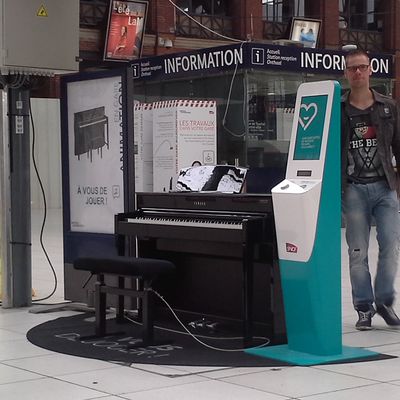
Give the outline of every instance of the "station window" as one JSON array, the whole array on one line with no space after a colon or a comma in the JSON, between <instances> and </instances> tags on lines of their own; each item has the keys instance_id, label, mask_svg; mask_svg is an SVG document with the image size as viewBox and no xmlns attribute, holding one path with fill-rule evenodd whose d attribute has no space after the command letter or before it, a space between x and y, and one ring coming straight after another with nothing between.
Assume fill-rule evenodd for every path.
<instances>
[{"instance_id":1,"label":"station window","mask_svg":"<svg viewBox=\"0 0 400 400\"><path fill-rule=\"evenodd\" d=\"M263 16L265 20L273 22L288 22L292 17L297 16L304 17L304 0L262 0L263 10Z\"/></svg>"},{"instance_id":2,"label":"station window","mask_svg":"<svg viewBox=\"0 0 400 400\"><path fill-rule=\"evenodd\" d=\"M339 13L340 17L339 26L342 28L346 28L358 30L362 30L381 31L383 24L383 0L339 0Z\"/></svg>"},{"instance_id":3,"label":"station window","mask_svg":"<svg viewBox=\"0 0 400 400\"><path fill-rule=\"evenodd\" d=\"M180 0L176 3L178 7L191 14L198 15L227 15L227 8L226 6L227 0Z\"/></svg>"}]
</instances>

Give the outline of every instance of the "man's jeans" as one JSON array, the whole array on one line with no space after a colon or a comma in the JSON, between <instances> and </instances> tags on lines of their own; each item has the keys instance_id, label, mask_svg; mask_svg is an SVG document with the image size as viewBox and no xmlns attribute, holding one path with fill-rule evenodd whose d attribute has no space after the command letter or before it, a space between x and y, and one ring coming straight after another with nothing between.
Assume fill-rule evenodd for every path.
<instances>
[{"instance_id":1,"label":"man's jeans","mask_svg":"<svg viewBox=\"0 0 400 400\"><path fill-rule=\"evenodd\" d=\"M374 300L377 305L392 305L395 297L394 283L397 271L399 252L400 227L399 204L396 192L391 190L385 180L368 184L358 184L350 183L347 187L343 197L343 209L346 221L346 238L348 246L350 273L352 287L353 303L355 308L366 312L365 306L372 307ZM371 283L371 277L368 262L368 250L372 217L375 217L377 237L379 249L378 262L373 291Z\"/></svg>"}]
</instances>

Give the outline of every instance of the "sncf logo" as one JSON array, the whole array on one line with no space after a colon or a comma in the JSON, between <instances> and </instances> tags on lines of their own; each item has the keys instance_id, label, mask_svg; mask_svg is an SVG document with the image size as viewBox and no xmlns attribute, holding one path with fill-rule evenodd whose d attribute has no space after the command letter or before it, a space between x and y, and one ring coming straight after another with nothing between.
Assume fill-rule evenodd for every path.
<instances>
[{"instance_id":1,"label":"sncf logo","mask_svg":"<svg viewBox=\"0 0 400 400\"><path fill-rule=\"evenodd\" d=\"M290 243L286 243L286 252L291 253L297 253L298 249L299 248L295 245Z\"/></svg>"}]
</instances>

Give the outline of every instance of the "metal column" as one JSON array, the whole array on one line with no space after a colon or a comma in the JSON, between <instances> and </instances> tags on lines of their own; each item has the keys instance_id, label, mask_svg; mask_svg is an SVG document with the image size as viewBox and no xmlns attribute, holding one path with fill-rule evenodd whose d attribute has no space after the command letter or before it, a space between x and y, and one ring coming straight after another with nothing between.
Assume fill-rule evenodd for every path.
<instances>
[{"instance_id":1,"label":"metal column","mask_svg":"<svg viewBox=\"0 0 400 400\"><path fill-rule=\"evenodd\" d=\"M30 179L30 146L29 123L29 90L22 89L8 89L8 131L3 131L3 137L9 135L8 143L9 147L7 157L7 151L4 152L5 164L9 161L5 169L9 171L8 189L4 196L8 196L8 208L5 212L5 220L7 224L5 228L8 237L7 252L7 259L3 269L5 292L3 307L22 307L31 305L32 299L31 247L31 210Z\"/></svg>"},{"instance_id":2,"label":"metal column","mask_svg":"<svg viewBox=\"0 0 400 400\"><path fill-rule=\"evenodd\" d=\"M8 307L12 304L11 281L10 272L8 266L11 262L10 259L10 248L9 244L11 236L10 227L11 227L10 220L11 216L10 209L10 181L9 158L9 134L7 112L7 94L5 90L0 90L0 296L3 307Z\"/></svg>"}]
</instances>

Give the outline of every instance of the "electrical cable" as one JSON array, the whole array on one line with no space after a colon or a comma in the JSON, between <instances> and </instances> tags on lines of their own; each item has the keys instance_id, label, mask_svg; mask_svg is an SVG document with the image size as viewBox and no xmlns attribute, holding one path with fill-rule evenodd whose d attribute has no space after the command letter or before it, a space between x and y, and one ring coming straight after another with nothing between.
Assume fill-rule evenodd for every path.
<instances>
[{"instance_id":1,"label":"electrical cable","mask_svg":"<svg viewBox=\"0 0 400 400\"><path fill-rule=\"evenodd\" d=\"M215 340L242 340L244 336L215 337L214 335L213 337L199 334L194 335L198 338L210 339ZM191 336L193 334L174 329L170 328L162 327L163 326L154 325L154 328L164 331L173 333L187 336ZM124 318L133 323L138 325L142 325L142 323L133 319L129 317L128 317L125 313ZM255 339L264 340L269 340L269 339L265 337L256 336L252 337Z\"/></svg>"},{"instance_id":2,"label":"electrical cable","mask_svg":"<svg viewBox=\"0 0 400 400\"><path fill-rule=\"evenodd\" d=\"M0 83L3 87L4 90L11 89L18 89L24 86L27 80L27 76L20 74L10 75L10 74L6 76L0 73ZM13 78L12 82L10 79L11 75Z\"/></svg>"},{"instance_id":3,"label":"electrical cable","mask_svg":"<svg viewBox=\"0 0 400 400\"><path fill-rule=\"evenodd\" d=\"M231 100L232 90L233 92L233 86L237 73L238 67L238 63L236 63L233 75L231 81L228 94L227 102L224 114L222 120L222 125L225 130L233 136L236 137L240 138L245 136L246 134L246 130L245 130L241 133L236 133L230 130L226 125L226 119L230 104ZM245 118L245 112L244 101L246 94L245 89L245 85L243 85L243 100L242 105L243 103L242 112L243 123L244 127L246 125ZM242 49L243 45L246 42L242 42L240 46L240 50Z\"/></svg>"},{"instance_id":4,"label":"electrical cable","mask_svg":"<svg viewBox=\"0 0 400 400\"><path fill-rule=\"evenodd\" d=\"M234 38L229 37L221 34L217 32L202 24L185 11L174 3L172 0L168 0L173 6L174 7L181 12L190 19L197 24L203 28L216 35L222 38L232 41L239 42L243 42L242 40Z\"/></svg>"},{"instance_id":5,"label":"electrical cable","mask_svg":"<svg viewBox=\"0 0 400 400\"><path fill-rule=\"evenodd\" d=\"M34 304L40 301L46 300L53 296L57 289L58 284L58 280L57 275L51 261L43 242L43 235L47 217L47 203L46 196L43 184L38 170L36 161L35 156L35 146L36 140L35 127L32 112L31 104L31 100L29 97L29 111L32 128L32 160L35 171L38 181L42 195L43 201L43 207L44 213L41 227L40 232L40 236L39 238L41 247L50 267L53 274L54 280L54 287L50 294L44 297L39 299L33 300Z\"/></svg>"},{"instance_id":6,"label":"electrical cable","mask_svg":"<svg viewBox=\"0 0 400 400\"><path fill-rule=\"evenodd\" d=\"M175 318L185 331L199 343L205 347L206 347L213 350L224 352L242 352L246 348L230 349L225 349L212 346L198 339L199 335L195 335L191 332L189 331L185 325L179 318L175 312L169 304L156 290L150 288L146 290L148 290L152 292L158 297L162 300L162 301L167 307ZM270 343L270 339L266 338L261 338L266 340L267 341L259 345L252 347L253 348L260 348L266 346Z\"/></svg>"},{"instance_id":7,"label":"electrical cable","mask_svg":"<svg viewBox=\"0 0 400 400\"><path fill-rule=\"evenodd\" d=\"M229 91L227 103L223 119L222 120L222 125L225 130L230 134L235 137L240 138L246 136L246 130L241 133L236 133L230 130L225 124L228 111L230 103L230 99L232 92L233 88L233 84L237 73L238 67L236 63L234 73L232 77ZM175 4L172 0L168 0L174 7L196 23L196 24L216 35L229 40L241 43L240 49L242 49L244 43L248 42L241 40L222 35L215 31L202 24L181 8ZM243 105L242 113L244 127L246 125L245 114L245 107ZM245 85L243 85L244 89L244 99L245 97Z\"/></svg>"}]
</instances>

